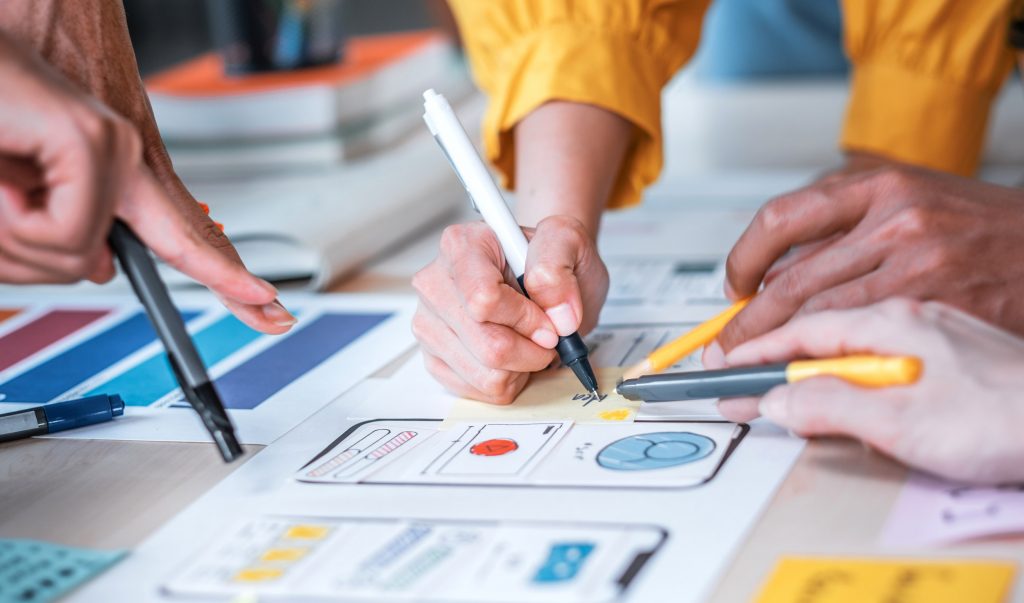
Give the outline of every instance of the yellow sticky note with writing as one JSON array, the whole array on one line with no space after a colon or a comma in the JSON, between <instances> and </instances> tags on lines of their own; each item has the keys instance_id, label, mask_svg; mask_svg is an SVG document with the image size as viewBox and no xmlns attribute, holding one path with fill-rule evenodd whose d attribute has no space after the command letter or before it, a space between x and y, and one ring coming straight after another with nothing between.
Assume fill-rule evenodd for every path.
<instances>
[{"instance_id":1,"label":"yellow sticky note with writing","mask_svg":"<svg viewBox=\"0 0 1024 603\"><path fill-rule=\"evenodd\" d=\"M1000 603L1007 597L1016 571L1016 565L1010 562L977 560L862 559L852 558L792 558L782 558L756 599L757 603L790 603L796 601L803 603L959 603L965 601L976 603Z\"/></svg>"},{"instance_id":2,"label":"yellow sticky note with writing","mask_svg":"<svg viewBox=\"0 0 1024 603\"><path fill-rule=\"evenodd\" d=\"M624 369L618 368L596 369L601 397L596 397L590 392L583 391L583 387L570 369L561 369L539 373L533 376L530 383L510 405L496 405L465 399L457 400L443 426L461 422L482 421L496 422L501 421L569 420L579 423L632 422L641 405L641 401L631 401L615 393L614 389Z\"/></svg>"}]
</instances>

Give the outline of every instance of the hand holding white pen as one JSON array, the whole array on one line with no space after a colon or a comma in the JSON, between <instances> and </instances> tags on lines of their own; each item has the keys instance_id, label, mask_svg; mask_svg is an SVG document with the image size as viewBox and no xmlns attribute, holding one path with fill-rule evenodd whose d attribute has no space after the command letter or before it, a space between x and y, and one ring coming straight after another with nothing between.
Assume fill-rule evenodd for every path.
<instances>
[{"instance_id":1,"label":"hand holding white pen","mask_svg":"<svg viewBox=\"0 0 1024 603\"><path fill-rule=\"evenodd\" d=\"M431 92L425 93L425 120L448 157L485 222L449 227L442 238L440 257L413 278L421 301L412 327L423 348L429 371L446 386L461 395L496 403L509 403L527 382L530 373L546 368L555 357L553 350L559 346L563 361L585 377L590 372L582 342L575 332L591 328L607 289L607 273L582 223L561 215L540 222L530 242L514 219L487 168L444 98ZM581 292L580 280L597 284ZM519 285L529 292L529 300L516 289ZM587 389L597 386L592 380Z\"/></svg>"}]
</instances>

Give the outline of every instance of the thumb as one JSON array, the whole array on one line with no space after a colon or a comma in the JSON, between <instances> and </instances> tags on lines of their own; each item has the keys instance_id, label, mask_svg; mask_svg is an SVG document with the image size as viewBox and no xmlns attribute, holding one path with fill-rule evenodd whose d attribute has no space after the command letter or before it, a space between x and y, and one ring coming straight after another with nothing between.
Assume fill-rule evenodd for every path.
<instances>
[{"instance_id":1,"label":"thumb","mask_svg":"<svg viewBox=\"0 0 1024 603\"><path fill-rule=\"evenodd\" d=\"M581 281L592 276L588 272L588 257L597 255L593 244L582 223L566 216L553 216L539 223L531 240L528 252L524 282L526 292L534 302L544 310L559 336L567 336L579 330L583 320L584 305Z\"/></svg>"},{"instance_id":2,"label":"thumb","mask_svg":"<svg viewBox=\"0 0 1024 603\"><path fill-rule=\"evenodd\" d=\"M805 437L829 435L842 435L857 438L883 450L891 450L900 433L899 417L901 405L893 396L891 391L860 388L835 377L817 377L792 384L776 387L763 396L758 408L761 415L779 425Z\"/></svg>"}]
</instances>

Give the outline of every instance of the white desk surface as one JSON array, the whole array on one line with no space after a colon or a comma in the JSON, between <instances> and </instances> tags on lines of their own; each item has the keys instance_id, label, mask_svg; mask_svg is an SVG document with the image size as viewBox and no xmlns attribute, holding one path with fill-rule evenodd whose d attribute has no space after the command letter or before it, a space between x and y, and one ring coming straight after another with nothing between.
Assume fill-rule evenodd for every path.
<instances>
[{"instance_id":1,"label":"white desk surface","mask_svg":"<svg viewBox=\"0 0 1024 603\"><path fill-rule=\"evenodd\" d=\"M87 547L133 547L235 468L210 461L208 444L84 441L35 439L0 444L0 537L34 538ZM751 599L781 554L869 555L886 554L877 544L879 532L906 474L905 469L852 441L823 440L810 443L746 540L713 594L711 601L731 602ZM336 286L335 291L410 292L409 276L432 257L439 230L434 231ZM1024 566L1024 535L907 553L925 556L986 556L1016 560ZM1015 600L1024 601L1024 590L1018 587ZM384 377L404 357L382 371Z\"/></svg>"}]
</instances>

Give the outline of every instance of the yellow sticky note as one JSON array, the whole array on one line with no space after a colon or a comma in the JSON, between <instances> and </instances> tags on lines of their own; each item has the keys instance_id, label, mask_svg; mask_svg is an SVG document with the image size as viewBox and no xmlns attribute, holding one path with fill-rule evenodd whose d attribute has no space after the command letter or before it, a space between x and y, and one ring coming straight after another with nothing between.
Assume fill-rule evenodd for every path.
<instances>
[{"instance_id":1,"label":"yellow sticky note","mask_svg":"<svg viewBox=\"0 0 1024 603\"><path fill-rule=\"evenodd\" d=\"M613 391L621 376L623 368L596 369L601 395L599 399L591 393L583 391L583 387L570 369L548 371L534 375L530 383L510 405L496 405L465 399L457 400L442 427L447 427L455 423L471 421L499 422L504 421L570 420L579 423L632 422L642 402L628 400Z\"/></svg>"},{"instance_id":2,"label":"yellow sticky note","mask_svg":"<svg viewBox=\"0 0 1024 603\"><path fill-rule=\"evenodd\" d=\"M242 582L265 582L275 580L281 577L284 572L282 569L276 568L251 567L240 570L234 577L235 581Z\"/></svg>"},{"instance_id":3,"label":"yellow sticky note","mask_svg":"<svg viewBox=\"0 0 1024 603\"><path fill-rule=\"evenodd\" d=\"M284 534L284 538L296 540L320 540L327 536L331 528L325 526L306 524L297 524L289 528Z\"/></svg>"},{"instance_id":4,"label":"yellow sticky note","mask_svg":"<svg viewBox=\"0 0 1024 603\"><path fill-rule=\"evenodd\" d=\"M869 559L843 558L794 558L783 558L777 565L757 598L757 603L883 603L1000 603L1007 597L1016 571L1016 564L999 561L971 560Z\"/></svg>"},{"instance_id":5,"label":"yellow sticky note","mask_svg":"<svg viewBox=\"0 0 1024 603\"><path fill-rule=\"evenodd\" d=\"M300 560L309 550L301 547L290 547L288 548L274 548L266 550L260 558L263 562L290 562Z\"/></svg>"}]
</instances>

